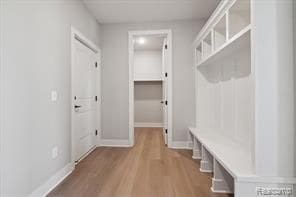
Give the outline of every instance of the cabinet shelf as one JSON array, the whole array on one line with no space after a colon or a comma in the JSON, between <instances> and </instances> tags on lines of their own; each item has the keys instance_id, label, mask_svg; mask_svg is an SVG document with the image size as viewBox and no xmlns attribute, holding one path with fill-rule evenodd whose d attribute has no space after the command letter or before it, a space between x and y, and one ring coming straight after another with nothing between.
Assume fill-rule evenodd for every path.
<instances>
[{"instance_id":1,"label":"cabinet shelf","mask_svg":"<svg viewBox=\"0 0 296 197\"><path fill-rule=\"evenodd\" d=\"M250 45L250 35L251 25L249 25L246 27L237 34L234 36L224 44L205 59L201 61L201 62L197 64L197 67L205 66L217 61L218 61L231 54L240 48L246 46Z\"/></svg>"}]
</instances>

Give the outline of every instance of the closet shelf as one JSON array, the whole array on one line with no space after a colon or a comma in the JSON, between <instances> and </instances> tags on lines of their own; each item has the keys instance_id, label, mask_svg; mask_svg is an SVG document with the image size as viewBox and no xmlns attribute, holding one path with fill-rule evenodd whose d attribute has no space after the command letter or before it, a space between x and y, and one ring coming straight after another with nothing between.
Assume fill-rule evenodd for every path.
<instances>
[{"instance_id":1,"label":"closet shelf","mask_svg":"<svg viewBox=\"0 0 296 197\"><path fill-rule=\"evenodd\" d=\"M250 39L251 25L248 25L242 30L230 39L224 44L219 48L216 50L205 59L198 63L196 67L200 67L205 66L223 59L227 56L232 54L239 49L246 46L250 45Z\"/></svg>"},{"instance_id":2,"label":"closet shelf","mask_svg":"<svg viewBox=\"0 0 296 197\"><path fill-rule=\"evenodd\" d=\"M163 81L161 78L157 79L150 79L146 78L148 79L134 79L134 82L150 82L148 81L153 82L158 82Z\"/></svg>"}]
</instances>

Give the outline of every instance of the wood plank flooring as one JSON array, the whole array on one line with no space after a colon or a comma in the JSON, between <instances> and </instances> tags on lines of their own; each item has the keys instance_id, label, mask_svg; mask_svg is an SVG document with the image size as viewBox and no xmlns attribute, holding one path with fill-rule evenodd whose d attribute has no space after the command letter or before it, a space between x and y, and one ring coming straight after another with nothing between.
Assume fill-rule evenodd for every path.
<instances>
[{"instance_id":1,"label":"wood plank flooring","mask_svg":"<svg viewBox=\"0 0 296 197\"><path fill-rule=\"evenodd\" d=\"M132 148L112 148L102 147L98 148L76 166L76 168L72 174L48 195L48 197L229 197L233 195L219 194L215 194L210 191L211 181L211 174L208 174L199 172L199 162L191 159L192 151L188 150L176 150L168 149L164 144L162 133L162 129L148 128L137 128L135 131L135 146Z\"/></svg>"}]
</instances>

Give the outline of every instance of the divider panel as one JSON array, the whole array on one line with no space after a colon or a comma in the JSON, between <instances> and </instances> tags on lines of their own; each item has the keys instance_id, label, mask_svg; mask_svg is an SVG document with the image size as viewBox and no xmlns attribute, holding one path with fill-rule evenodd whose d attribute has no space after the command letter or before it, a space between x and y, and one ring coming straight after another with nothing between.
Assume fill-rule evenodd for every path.
<instances>
[{"instance_id":1,"label":"divider panel","mask_svg":"<svg viewBox=\"0 0 296 197\"><path fill-rule=\"evenodd\" d=\"M225 169L215 158L214 161L214 176L212 179L212 185L211 189L213 192L220 193L234 193L234 179Z\"/></svg>"},{"instance_id":2,"label":"divider panel","mask_svg":"<svg viewBox=\"0 0 296 197\"><path fill-rule=\"evenodd\" d=\"M202 159L200 163L200 171L203 172L212 173L213 171L213 156L208 152L204 146L202 146Z\"/></svg>"}]
</instances>

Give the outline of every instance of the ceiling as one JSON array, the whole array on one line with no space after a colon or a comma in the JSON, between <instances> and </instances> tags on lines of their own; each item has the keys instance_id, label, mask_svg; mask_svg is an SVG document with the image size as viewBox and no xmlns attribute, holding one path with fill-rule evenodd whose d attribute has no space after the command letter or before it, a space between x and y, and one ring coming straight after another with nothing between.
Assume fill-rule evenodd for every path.
<instances>
[{"instance_id":1,"label":"ceiling","mask_svg":"<svg viewBox=\"0 0 296 197\"><path fill-rule=\"evenodd\" d=\"M171 21L182 20L200 20L207 19L214 10L220 1L221 0L82 0L86 5L88 9L92 12L97 19L99 23L103 24L112 23L125 23L148 22Z\"/></svg>"},{"instance_id":2,"label":"ceiling","mask_svg":"<svg viewBox=\"0 0 296 197\"><path fill-rule=\"evenodd\" d=\"M143 50L161 50L163 45L164 39L164 37L162 36L142 36L140 37L136 37L134 40L134 48L136 51ZM141 44L139 43L139 39L144 39L145 43Z\"/></svg>"}]
</instances>

